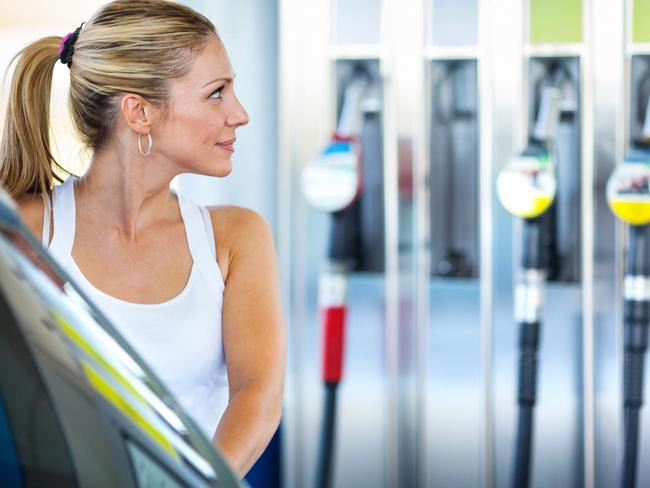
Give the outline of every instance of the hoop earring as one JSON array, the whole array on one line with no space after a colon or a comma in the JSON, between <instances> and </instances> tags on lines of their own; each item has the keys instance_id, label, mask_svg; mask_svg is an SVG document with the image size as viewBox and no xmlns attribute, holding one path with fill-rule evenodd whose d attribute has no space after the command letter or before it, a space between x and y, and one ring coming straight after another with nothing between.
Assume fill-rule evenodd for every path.
<instances>
[{"instance_id":1,"label":"hoop earring","mask_svg":"<svg viewBox=\"0 0 650 488\"><path fill-rule=\"evenodd\" d=\"M141 139L141 134L138 135L138 148L141 155L146 157L150 155L151 153L153 144L152 139L150 133L147 133L148 143L148 148L146 152L142 150Z\"/></svg>"}]
</instances>

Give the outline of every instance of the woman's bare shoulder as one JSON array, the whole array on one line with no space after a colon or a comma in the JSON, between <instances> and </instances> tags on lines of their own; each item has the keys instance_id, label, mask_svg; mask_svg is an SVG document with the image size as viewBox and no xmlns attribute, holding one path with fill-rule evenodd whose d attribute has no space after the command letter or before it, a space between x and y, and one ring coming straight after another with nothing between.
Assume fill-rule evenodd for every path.
<instances>
[{"instance_id":1,"label":"woman's bare shoulder","mask_svg":"<svg viewBox=\"0 0 650 488\"><path fill-rule=\"evenodd\" d=\"M258 227L265 227L267 225L263 217L257 212L247 208L231 205L224 205L222 206L214 206L208 207L213 224L219 224L224 230L228 230L232 232L247 232L253 230Z\"/></svg>"},{"instance_id":2,"label":"woman's bare shoulder","mask_svg":"<svg viewBox=\"0 0 650 488\"><path fill-rule=\"evenodd\" d=\"M253 210L237 206L227 205L229 206L214 206L208 207L211 218L217 249L219 265L224 273L224 280L233 263L235 258L247 255L256 254L266 248L273 247L273 237L269 225L259 213Z\"/></svg>"},{"instance_id":3,"label":"woman's bare shoulder","mask_svg":"<svg viewBox=\"0 0 650 488\"><path fill-rule=\"evenodd\" d=\"M23 222L36 237L41 241L42 235L44 208L44 203L43 196L39 193L27 193L15 198L20 216Z\"/></svg>"}]
</instances>

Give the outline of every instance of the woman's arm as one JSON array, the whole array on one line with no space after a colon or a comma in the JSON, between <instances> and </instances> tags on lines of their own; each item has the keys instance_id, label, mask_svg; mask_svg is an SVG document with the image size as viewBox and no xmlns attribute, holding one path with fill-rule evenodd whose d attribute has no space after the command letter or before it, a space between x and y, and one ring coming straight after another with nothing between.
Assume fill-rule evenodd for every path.
<instances>
[{"instance_id":1,"label":"woman's arm","mask_svg":"<svg viewBox=\"0 0 650 488\"><path fill-rule=\"evenodd\" d=\"M283 396L286 341L281 309L276 258L271 231L262 218L254 212L236 207L228 207L212 213L218 249L226 253L227 262L219 264L226 269L223 309L223 338L230 390L229 404L218 426L213 440L237 473L245 475L265 449L276 430L280 420Z\"/></svg>"}]
</instances>

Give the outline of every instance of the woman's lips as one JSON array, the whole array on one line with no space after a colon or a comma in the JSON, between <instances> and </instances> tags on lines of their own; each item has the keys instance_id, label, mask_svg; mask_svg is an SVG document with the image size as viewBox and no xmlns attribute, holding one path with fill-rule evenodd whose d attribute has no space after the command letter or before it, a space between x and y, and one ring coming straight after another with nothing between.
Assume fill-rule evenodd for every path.
<instances>
[{"instance_id":1,"label":"woman's lips","mask_svg":"<svg viewBox=\"0 0 650 488\"><path fill-rule=\"evenodd\" d=\"M229 140L218 143L215 145L226 151L232 153L234 152L234 143L237 139L235 138Z\"/></svg>"}]
</instances>

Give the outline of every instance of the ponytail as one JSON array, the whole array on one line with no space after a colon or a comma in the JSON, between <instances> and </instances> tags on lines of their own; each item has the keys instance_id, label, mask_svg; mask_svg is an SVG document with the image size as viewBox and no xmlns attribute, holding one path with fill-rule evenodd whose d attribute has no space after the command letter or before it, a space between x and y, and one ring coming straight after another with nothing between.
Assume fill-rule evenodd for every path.
<instances>
[{"instance_id":1,"label":"ponytail","mask_svg":"<svg viewBox=\"0 0 650 488\"><path fill-rule=\"evenodd\" d=\"M51 151L50 130L50 99L54 66L59 59L58 49L62 38L53 36L44 38L31 44L19 52L12 60L10 65L17 62L12 79L3 134L0 146L0 182L11 195L15 197L27 192L49 192L55 180L62 181L54 171L55 167L66 172L55 160Z\"/></svg>"}]
</instances>

